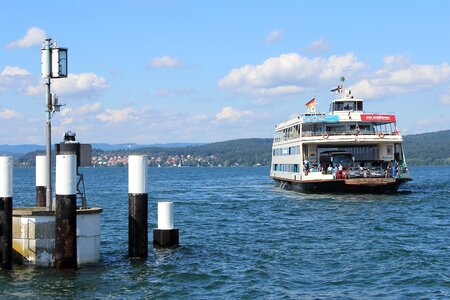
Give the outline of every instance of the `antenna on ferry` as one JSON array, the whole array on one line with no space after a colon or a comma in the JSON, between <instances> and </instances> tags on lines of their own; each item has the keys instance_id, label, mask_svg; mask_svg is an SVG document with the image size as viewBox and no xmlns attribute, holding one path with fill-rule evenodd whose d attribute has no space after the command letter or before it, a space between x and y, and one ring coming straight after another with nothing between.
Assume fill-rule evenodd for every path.
<instances>
[{"instance_id":1,"label":"antenna on ferry","mask_svg":"<svg viewBox=\"0 0 450 300\"><path fill-rule=\"evenodd\" d=\"M342 98L346 97L345 96L343 84L345 82L345 78L342 76L341 75L340 81L341 83L339 87L339 93L343 94L342 95Z\"/></svg>"},{"instance_id":2,"label":"antenna on ferry","mask_svg":"<svg viewBox=\"0 0 450 300\"><path fill-rule=\"evenodd\" d=\"M340 76L340 80L341 84L340 84L335 88L330 90L330 92L337 92L342 94L342 99L344 96L343 83L345 80L346 79L342 76L341 78Z\"/></svg>"}]
</instances>

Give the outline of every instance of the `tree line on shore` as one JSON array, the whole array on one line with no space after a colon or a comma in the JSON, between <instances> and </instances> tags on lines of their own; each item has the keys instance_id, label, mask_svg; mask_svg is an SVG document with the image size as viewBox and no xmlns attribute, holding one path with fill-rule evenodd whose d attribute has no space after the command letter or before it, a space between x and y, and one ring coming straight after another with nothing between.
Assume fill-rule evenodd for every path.
<instances>
[{"instance_id":1,"label":"tree line on shore","mask_svg":"<svg viewBox=\"0 0 450 300\"><path fill-rule=\"evenodd\" d=\"M151 147L129 150L104 151L99 149L93 149L93 156L127 156L130 154L145 154L151 157L155 158L155 164L168 165L164 164L169 158L183 157L183 166L203 166L207 165L236 166L250 166L259 165L270 166L271 156L272 139L268 138L252 138L250 139L240 139L194 146L174 147L170 148L158 147ZM404 136L404 144L405 154L409 165L426 166L450 166L450 130L436 132L410 135ZM28 153L20 158L16 159L16 165L23 166L33 166L36 154L43 154L43 151L34 151ZM160 158L159 163L157 158Z\"/></svg>"}]
</instances>

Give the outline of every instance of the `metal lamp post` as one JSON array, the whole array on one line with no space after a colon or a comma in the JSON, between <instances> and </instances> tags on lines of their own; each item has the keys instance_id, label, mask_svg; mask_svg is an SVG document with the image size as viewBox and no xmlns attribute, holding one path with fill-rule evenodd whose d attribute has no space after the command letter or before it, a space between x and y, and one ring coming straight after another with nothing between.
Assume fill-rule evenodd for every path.
<instances>
[{"instance_id":1,"label":"metal lamp post","mask_svg":"<svg viewBox=\"0 0 450 300\"><path fill-rule=\"evenodd\" d=\"M52 210L52 196L51 173L51 119L55 111L59 111L60 105L58 102L58 98L53 94L51 94L51 79L60 78L67 78L67 56L68 48L58 48L56 44L51 42L51 38L47 38L43 44L43 48L41 50L41 75L44 80L45 78L46 92L46 110L47 114L46 131L46 206L47 210Z\"/></svg>"}]
</instances>

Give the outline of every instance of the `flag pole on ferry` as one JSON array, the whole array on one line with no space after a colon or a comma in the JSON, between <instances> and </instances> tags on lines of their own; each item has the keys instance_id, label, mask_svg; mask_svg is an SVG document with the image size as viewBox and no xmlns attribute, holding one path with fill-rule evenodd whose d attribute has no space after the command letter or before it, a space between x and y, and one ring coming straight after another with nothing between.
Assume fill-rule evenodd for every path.
<instances>
[{"instance_id":1,"label":"flag pole on ferry","mask_svg":"<svg viewBox=\"0 0 450 300\"><path fill-rule=\"evenodd\" d=\"M314 98L307 102L306 105L307 106L309 111L314 112L315 112L316 99L314 96Z\"/></svg>"}]
</instances>

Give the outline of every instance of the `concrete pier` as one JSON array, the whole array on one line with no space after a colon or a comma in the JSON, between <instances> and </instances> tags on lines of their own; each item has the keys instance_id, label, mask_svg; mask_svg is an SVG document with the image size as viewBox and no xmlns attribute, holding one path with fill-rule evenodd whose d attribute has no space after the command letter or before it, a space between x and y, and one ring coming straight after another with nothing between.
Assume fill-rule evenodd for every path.
<instances>
[{"instance_id":1,"label":"concrete pier","mask_svg":"<svg viewBox=\"0 0 450 300\"><path fill-rule=\"evenodd\" d=\"M18 264L31 265L35 265L45 267L55 267L55 211L46 211L46 207L28 207L26 208L13 208L13 262ZM102 208L93 207L89 208L77 209L76 222L77 226L76 230L77 246L77 265L79 265L99 262L100 256L100 243L101 237L100 220L100 216L103 210Z\"/></svg>"}]
</instances>

